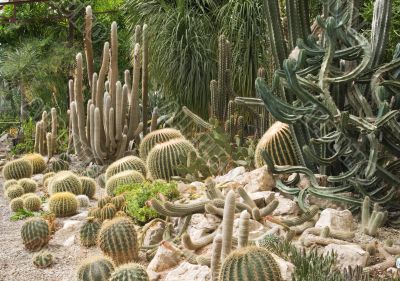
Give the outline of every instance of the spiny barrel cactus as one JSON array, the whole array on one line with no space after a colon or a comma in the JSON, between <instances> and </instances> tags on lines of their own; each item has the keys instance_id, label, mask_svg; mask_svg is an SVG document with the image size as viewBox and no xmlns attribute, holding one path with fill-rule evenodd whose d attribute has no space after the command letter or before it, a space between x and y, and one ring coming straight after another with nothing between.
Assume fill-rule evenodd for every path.
<instances>
[{"instance_id":1,"label":"spiny barrel cactus","mask_svg":"<svg viewBox=\"0 0 400 281\"><path fill-rule=\"evenodd\" d=\"M107 220L113 219L117 211L116 207L111 203L109 203L105 205L101 210L100 216L102 221L109 219Z\"/></svg>"},{"instance_id":2,"label":"spiny barrel cactus","mask_svg":"<svg viewBox=\"0 0 400 281\"><path fill-rule=\"evenodd\" d=\"M52 171L57 173L57 172L69 170L69 163L67 161L60 159L53 159L51 162L51 167Z\"/></svg>"},{"instance_id":3,"label":"spiny barrel cactus","mask_svg":"<svg viewBox=\"0 0 400 281\"><path fill-rule=\"evenodd\" d=\"M130 170L134 170L139 172L143 175L146 175L146 167L144 161L138 157L134 156L126 156L112 163L107 169L105 173L106 175L106 179L108 179L115 175L124 171Z\"/></svg>"},{"instance_id":4,"label":"spiny barrel cactus","mask_svg":"<svg viewBox=\"0 0 400 281\"><path fill-rule=\"evenodd\" d=\"M115 206L117 210L120 210L125 203L125 199L123 195L118 195L120 196L116 196L111 199L111 203Z\"/></svg>"},{"instance_id":5,"label":"spiny barrel cactus","mask_svg":"<svg viewBox=\"0 0 400 281\"><path fill-rule=\"evenodd\" d=\"M17 185L12 185L9 187L8 188L5 193L6 197L10 199L10 200L16 198L17 198L23 195L24 194L24 190L20 185L16 184Z\"/></svg>"},{"instance_id":6,"label":"spiny barrel cactus","mask_svg":"<svg viewBox=\"0 0 400 281\"><path fill-rule=\"evenodd\" d=\"M33 173L33 168L31 163L27 160L23 158L19 159L18 159L8 162L3 168L3 177L7 180L14 179L31 178L31 177Z\"/></svg>"},{"instance_id":7,"label":"spiny barrel cactus","mask_svg":"<svg viewBox=\"0 0 400 281\"><path fill-rule=\"evenodd\" d=\"M108 281L111 275L114 270L114 266L112 261L108 258L99 256L100 257L92 257L85 260L80 266L77 273L77 281Z\"/></svg>"},{"instance_id":8,"label":"spiny barrel cactus","mask_svg":"<svg viewBox=\"0 0 400 281\"><path fill-rule=\"evenodd\" d=\"M44 186L45 181L50 178L54 176L56 173L54 172L49 172L45 174L44 174L42 179L42 183Z\"/></svg>"},{"instance_id":9,"label":"spiny barrel cactus","mask_svg":"<svg viewBox=\"0 0 400 281\"><path fill-rule=\"evenodd\" d=\"M137 236L134 223L130 219L122 217L118 217L104 223L99 233L98 241L98 245L104 254L112 258L112 259L117 265L127 263L138 260L138 245Z\"/></svg>"},{"instance_id":10,"label":"spiny barrel cactus","mask_svg":"<svg viewBox=\"0 0 400 281\"><path fill-rule=\"evenodd\" d=\"M39 211L41 208L41 202L42 204L40 197L36 195L31 195L23 199L23 206L25 210L32 211Z\"/></svg>"},{"instance_id":11,"label":"spiny barrel cactus","mask_svg":"<svg viewBox=\"0 0 400 281\"><path fill-rule=\"evenodd\" d=\"M75 197L75 195L69 192L59 192L52 195L49 200L49 208L51 212L55 214L56 217L63 217L70 216L76 214L78 206L79 203Z\"/></svg>"},{"instance_id":12,"label":"spiny barrel cactus","mask_svg":"<svg viewBox=\"0 0 400 281\"><path fill-rule=\"evenodd\" d=\"M19 197L17 198L12 199L9 205L10 206L10 210L13 212L15 212L19 211L23 209L23 199Z\"/></svg>"},{"instance_id":13,"label":"spiny barrel cactus","mask_svg":"<svg viewBox=\"0 0 400 281\"><path fill-rule=\"evenodd\" d=\"M111 202L112 197L107 195L108 196L105 196L99 199L98 203L97 204L99 208L102 208L107 204Z\"/></svg>"},{"instance_id":14,"label":"spiny barrel cactus","mask_svg":"<svg viewBox=\"0 0 400 281\"><path fill-rule=\"evenodd\" d=\"M197 152L193 145L187 140L180 138L174 139L164 143L158 144L149 152L147 159L147 167L149 174L152 179L164 179L168 180L175 176L179 176L178 166L182 165L186 166L187 164L188 156L193 152Z\"/></svg>"},{"instance_id":15,"label":"spiny barrel cactus","mask_svg":"<svg viewBox=\"0 0 400 281\"><path fill-rule=\"evenodd\" d=\"M40 249L47 244L50 239L50 230L47 221L41 218L31 218L24 223L21 229L21 235L23 242L25 246L28 250L36 251Z\"/></svg>"},{"instance_id":16,"label":"spiny barrel cactus","mask_svg":"<svg viewBox=\"0 0 400 281\"><path fill-rule=\"evenodd\" d=\"M69 154L65 153L61 153L59 156L59 160L60 159L69 163L71 162L71 158Z\"/></svg>"},{"instance_id":17,"label":"spiny barrel cactus","mask_svg":"<svg viewBox=\"0 0 400 281\"><path fill-rule=\"evenodd\" d=\"M105 188L106 182L106 177L104 172L103 174L102 174L97 177L97 181L98 185L102 188Z\"/></svg>"},{"instance_id":18,"label":"spiny barrel cactus","mask_svg":"<svg viewBox=\"0 0 400 281\"><path fill-rule=\"evenodd\" d=\"M58 192L70 192L76 195L82 194L82 184L78 176L77 176L73 173L69 171L62 171L54 175L52 179L49 183L49 188L48 186L49 192L50 194L54 194Z\"/></svg>"},{"instance_id":19,"label":"spiny barrel cactus","mask_svg":"<svg viewBox=\"0 0 400 281\"><path fill-rule=\"evenodd\" d=\"M32 260L34 265L39 268L45 268L50 267L53 263L53 258L52 254L47 251L42 251L33 256L33 260Z\"/></svg>"},{"instance_id":20,"label":"spiny barrel cactus","mask_svg":"<svg viewBox=\"0 0 400 281\"><path fill-rule=\"evenodd\" d=\"M80 240L82 245L88 247L96 245L99 229L100 231L101 225L101 224L97 221L95 217L88 217L88 218L84 225L81 227L80 232Z\"/></svg>"},{"instance_id":21,"label":"spiny barrel cactus","mask_svg":"<svg viewBox=\"0 0 400 281\"><path fill-rule=\"evenodd\" d=\"M115 195L114 192L117 187L123 185L136 183L140 183L145 181L145 179L141 173L137 171L133 170L128 170L123 172L122 172L115 175L109 178L106 182L106 190L108 195L113 196Z\"/></svg>"},{"instance_id":22,"label":"spiny barrel cactus","mask_svg":"<svg viewBox=\"0 0 400 281\"><path fill-rule=\"evenodd\" d=\"M20 179L18 182L19 185L24 189L24 193L31 193L35 192L37 188L37 182L29 178L23 178L25 179Z\"/></svg>"},{"instance_id":23,"label":"spiny barrel cactus","mask_svg":"<svg viewBox=\"0 0 400 281\"><path fill-rule=\"evenodd\" d=\"M42 155L41 155L37 153L33 153L31 154L27 154L22 158L30 162L33 168L33 174L38 174L43 172L46 168L46 164L45 160Z\"/></svg>"},{"instance_id":24,"label":"spiny barrel cactus","mask_svg":"<svg viewBox=\"0 0 400 281\"><path fill-rule=\"evenodd\" d=\"M266 150L273 160L274 164L279 165L297 165L297 160L294 148L293 147L293 140L289 129L289 125L279 122L275 122L267 131L260 140L256 147L255 156L255 164L258 169L266 164L261 154L262 151Z\"/></svg>"},{"instance_id":25,"label":"spiny barrel cactus","mask_svg":"<svg viewBox=\"0 0 400 281\"><path fill-rule=\"evenodd\" d=\"M88 213L88 217L96 217L94 218L100 219L101 217L101 208L97 207L96 207L89 209Z\"/></svg>"},{"instance_id":26,"label":"spiny barrel cactus","mask_svg":"<svg viewBox=\"0 0 400 281\"><path fill-rule=\"evenodd\" d=\"M281 273L278 265L269 251L263 248L253 246L238 249L232 252L222 263L219 281L245 281L249 280L282 281Z\"/></svg>"},{"instance_id":27,"label":"spiny barrel cactus","mask_svg":"<svg viewBox=\"0 0 400 281\"><path fill-rule=\"evenodd\" d=\"M80 179L82 186L82 194L86 195L87 196L91 199L94 197L96 190L96 184L95 180L89 177L80 177Z\"/></svg>"},{"instance_id":28,"label":"spiny barrel cactus","mask_svg":"<svg viewBox=\"0 0 400 281\"><path fill-rule=\"evenodd\" d=\"M80 209L81 208L85 208L89 206L90 202L88 196L84 195L77 195L76 198L78 201Z\"/></svg>"},{"instance_id":29,"label":"spiny barrel cactus","mask_svg":"<svg viewBox=\"0 0 400 281\"><path fill-rule=\"evenodd\" d=\"M170 128L163 128L165 129L160 129L152 132L145 136L141 142L140 145L139 151L140 157L144 160L146 160L148 154L153 147L157 144L163 143L173 139L180 138L184 138L181 132L178 130Z\"/></svg>"},{"instance_id":30,"label":"spiny barrel cactus","mask_svg":"<svg viewBox=\"0 0 400 281\"><path fill-rule=\"evenodd\" d=\"M121 266L116 269L111 276L110 281L148 281L150 280L145 268L141 265L136 263L130 263Z\"/></svg>"},{"instance_id":31,"label":"spiny barrel cactus","mask_svg":"<svg viewBox=\"0 0 400 281\"><path fill-rule=\"evenodd\" d=\"M10 179L10 180L5 181L3 185L5 192L9 186L13 185L18 184L18 181L14 179Z\"/></svg>"}]
</instances>

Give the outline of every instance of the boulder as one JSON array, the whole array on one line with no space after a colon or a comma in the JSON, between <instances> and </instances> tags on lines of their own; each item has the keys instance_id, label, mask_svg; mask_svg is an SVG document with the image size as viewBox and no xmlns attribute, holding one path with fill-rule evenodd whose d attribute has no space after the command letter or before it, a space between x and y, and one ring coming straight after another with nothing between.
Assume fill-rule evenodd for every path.
<instances>
[{"instance_id":1,"label":"boulder","mask_svg":"<svg viewBox=\"0 0 400 281\"><path fill-rule=\"evenodd\" d=\"M292 277L295 271L295 266L291 263L272 253L271 254L277 263L281 272L281 276L283 281L290 281L294 279Z\"/></svg>"},{"instance_id":2,"label":"boulder","mask_svg":"<svg viewBox=\"0 0 400 281\"><path fill-rule=\"evenodd\" d=\"M165 228L165 223L161 221L158 221L154 222L150 222L151 224L144 234L143 242L143 246L146 246L153 245L162 241Z\"/></svg>"},{"instance_id":3,"label":"boulder","mask_svg":"<svg viewBox=\"0 0 400 281\"><path fill-rule=\"evenodd\" d=\"M166 276L164 280L167 281L182 281L186 280L195 281L207 281L211 280L211 271L209 267L200 265L194 265L189 263L185 261L185 262L181 263L178 267L169 272Z\"/></svg>"},{"instance_id":4,"label":"boulder","mask_svg":"<svg viewBox=\"0 0 400 281\"><path fill-rule=\"evenodd\" d=\"M321 213L320 217L315 226L315 227L320 228L327 226L332 230L343 231L352 231L355 227L352 214L349 210L344 210L342 211L334 209L328 208L324 210Z\"/></svg>"},{"instance_id":5,"label":"boulder","mask_svg":"<svg viewBox=\"0 0 400 281\"><path fill-rule=\"evenodd\" d=\"M337 258L337 265L340 269L344 269L350 266L354 268L355 266L366 267L369 256L369 252L363 250L359 245L353 244L348 245L328 244L324 249L324 255L328 255L335 251Z\"/></svg>"},{"instance_id":6,"label":"boulder","mask_svg":"<svg viewBox=\"0 0 400 281\"><path fill-rule=\"evenodd\" d=\"M188 233L192 238L192 239L196 240L205 235L212 232L220 226L221 220L219 217L209 214L193 214L192 217L190 224L187 231Z\"/></svg>"},{"instance_id":7,"label":"boulder","mask_svg":"<svg viewBox=\"0 0 400 281\"><path fill-rule=\"evenodd\" d=\"M166 242L162 242L158 248L158 249L154 257L149 264L147 268L149 271L160 272L167 270L176 266L181 262L182 256L180 250L178 249L170 243Z\"/></svg>"}]
</instances>

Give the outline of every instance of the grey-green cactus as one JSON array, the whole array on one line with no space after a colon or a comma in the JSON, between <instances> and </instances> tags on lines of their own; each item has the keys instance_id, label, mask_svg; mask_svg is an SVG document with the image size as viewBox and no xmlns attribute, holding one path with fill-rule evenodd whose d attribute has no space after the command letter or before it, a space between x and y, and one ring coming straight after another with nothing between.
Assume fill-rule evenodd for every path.
<instances>
[{"instance_id":1,"label":"grey-green cactus","mask_svg":"<svg viewBox=\"0 0 400 281\"><path fill-rule=\"evenodd\" d=\"M218 281L220 270L221 264L221 260L222 240L222 236L218 234L219 235L216 235L213 241L212 249L211 266L210 264L212 281Z\"/></svg>"},{"instance_id":2,"label":"grey-green cactus","mask_svg":"<svg viewBox=\"0 0 400 281\"><path fill-rule=\"evenodd\" d=\"M12 185L14 185L18 184L18 181L14 179L9 179L11 180L6 180L3 184L4 191L6 191L8 188L9 187Z\"/></svg>"},{"instance_id":3,"label":"grey-green cactus","mask_svg":"<svg viewBox=\"0 0 400 281\"><path fill-rule=\"evenodd\" d=\"M53 263L53 256L50 252L46 251L42 251L34 255L32 261L35 266L39 268L45 268L50 267Z\"/></svg>"},{"instance_id":4,"label":"grey-green cactus","mask_svg":"<svg viewBox=\"0 0 400 281\"><path fill-rule=\"evenodd\" d=\"M370 213L370 199L367 195L364 199L362 207L361 214L362 222L361 223L364 233L372 236L376 236L378 233L378 228L382 226L385 222L385 212L379 211L379 205L374 203L374 207L372 213Z\"/></svg>"},{"instance_id":5,"label":"grey-green cactus","mask_svg":"<svg viewBox=\"0 0 400 281\"><path fill-rule=\"evenodd\" d=\"M224 212L222 224L222 242L221 259L223 260L228 256L232 249L232 244L233 226L236 204L235 200L236 200L235 192L231 190L228 193L225 200Z\"/></svg>"},{"instance_id":6,"label":"grey-green cactus","mask_svg":"<svg viewBox=\"0 0 400 281\"><path fill-rule=\"evenodd\" d=\"M88 197L88 196L81 194L82 195L77 195L76 198L77 199L79 204L79 208L85 208L89 206L90 202L90 201Z\"/></svg>"},{"instance_id":7,"label":"grey-green cactus","mask_svg":"<svg viewBox=\"0 0 400 281\"><path fill-rule=\"evenodd\" d=\"M32 194L34 195L27 196L27 197L23 199L23 206L25 210L32 211L39 211L41 208L41 204L42 204L41 200L39 196Z\"/></svg>"},{"instance_id":8,"label":"grey-green cactus","mask_svg":"<svg viewBox=\"0 0 400 281\"><path fill-rule=\"evenodd\" d=\"M23 242L25 246L28 250L36 251L40 249L47 244L50 239L50 230L47 221L41 218L31 218L24 223L21 229L21 235Z\"/></svg>"},{"instance_id":9,"label":"grey-green cactus","mask_svg":"<svg viewBox=\"0 0 400 281\"><path fill-rule=\"evenodd\" d=\"M281 220L282 223L288 226L293 226L302 224L307 221L310 221L319 211L319 207L315 205L312 205L308 210L298 217L287 219L285 219Z\"/></svg>"},{"instance_id":10,"label":"grey-green cactus","mask_svg":"<svg viewBox=\"0 0 400 281\"><path fill-rule=\"evenodd\" d=\"M102 217L100 216L101 212L101 208L97 207L96 207L89 209L88 213L88 217L94 217L98 219L99 219Z\"/></svg>"},{"instance_id":11,"label":"grey-green cactus","mask_svg":"<svg viewBox=\"0 0 400 281\"><path fill-rule=\"evenodd\" d=\"M239 248L246 247L248 244L249 234L250 214L246 211L242 211L241 215L240 216L239 226L238 245Z\"/></svg>"},{"instance_id":12,"label":"grey-green cactus","mask_svg":"<svg viewBox=\"0 0 400 281\"><path fill-rule=\"evenodd\" d=\"M115 206L117 210L120 210L125 204L125 199L123 195L118 195L120 196L116 196L111 199L111 203Z\"/></svg>"},{"instance_id":13,"label":"grey-green cactus","mask_svg":"<svg viewBox=\"0 0 400 281\"><path fill-rule=\"evenodd\" d=\"M87 220L82 226L80 230L80 241L82 245L86 247L90 247L96 245L97 241L98 233L101 227L101 225L95 217L88 217Z\"/></svg>"},{"instance_id":14,"label":"grey-green cactus","mask_svg":"<svg viewBox=\"0 0 400 281\"><path fill-rule=\"evenodd\" d=\"M82 263L78 269L77 276L77 281L108 281L111 275L114 270L114 266L113 262L109 259L105 257L101 256L91 257L87 259Z\"/></svg>"},{"instance_id":15,"label":"grey-green cactus","mask_svg":"<svg viewBox=\"0 0 400 281\"><path fill-rule=\"evenodd\" d=\"M82 185L81 181L78 176L77 176L73 173L69 171L61 171L54 175L49 183L48 189L50 194L54 194L58 192L70 192L76 195L82 194Z\"/></svg>"},{"instance_id":16,"label":"grey-green cactus","mask_svg":"<svg viewBox=\"0 0 400 281\"><path fill-rule=\"evenodd\" d=\"M23 178L25 179L21 179L18 181L18 185L19 185L24 189L24 193L31 193L35 192L37 188L37 182L29 178Z\"/></svg>"},{"instance_id":17,"label":"grey-green cactus","mask_svg":"<svg viewBox=\"0 0 400 281\"><path fill-rule=\"evenodd\" d=\"M5 192L6 197L10 200L17 198L23 195L24 194L24 190L20 185L16 184L9 186Z\"/></svg>"},{"instance_id":18,"label":"grey-green cactus","mask_svg":"<svg viewBox=\"0 0 400 281\"><path fill-rule=\"evenodd\" d=\"M13 212L15 212L19 211L23 209L23 199L19 197L17 198L15 198L11 200L9 206L10 206L10 210Z\"/></svg>"},{"instance_id":19,"label":"grey-green cactus","mask_svg":"<svg viewBox=\"0 0 400 281\"><path fill-rule=\"evenodd\" d=\"M110 278L110 281L148 281L150 280L145 268L141 265L136 263L131 263L120 266L113 273Z\"/></svg>"},{"instance_id":20,"label":"grey-green cactus","mask_svg":"<svg viewBox=\"0 0 400 281\"><path fill-rule=\"evenodd\" d=\"M27 154L23 156L24 159L30 162L33 168L33 174L38 174L43 172L46 168L46 163L42 155L41 155L37 153L33 153L31 154Z\"/></svg>"},{"instance_id":21,"label":"grey-green cactus","mask_svg":"<svg viewBox=\"0 0 400 281\"><path fill-rule=\"evenodd\" d=\"M101 220L111 220L115 215L117 211L116 207L111 203L107 203L101 210L100 215Z\"/></svg>"},{"instance_id":22,"label":"grey-green cactus","mask_svg":"<svg viewBox=\"0 0 400 281\"><path fill-rule=\"evenodd\" d=\"M106 182L106 190L108 195L110 196L114 196L115 194L115 190L118 186L136 183L140 183L145 181L145 179L141 173L137 171L133 170L127 170L110 177Z\"/></svg>"},{"instance_id":23,"label":"grey-green cactus","mask_svg":"<svg viewBox=\"0 0 400 281\"><path fill-rule=\"evenodd\" d=\"M80 177L80 179L82 187L82 191L81 193L85 195L89 198L92 199L94 196L96 192L96 181L89 177Z\"/></svg>"},{"instance_id":24,"label":"grey-green cactus","mask_svg":"<svg viewBox=\"0 0 400 281\"><path fill-rule=\"evenodd\" d=\"M18 159L7 162L3 168L3 177L7 180L14 179L31 178L31 177L33 173L33 167L30 161L27 160L23 158L19 158L21 159Z\"/></svg>"},{"instance_id":25,"label":"grey-green cactus","mask_svg":"<svg viewBox=\"0 0 400 281\"><path fill-rule=\"evenodd\" d=\"M56 217L65 217L70 216L76 214L79 205L78 201L75 197L75 195L69 192L59 192L52 195L49 200L49 208L51 212L55 214Z\"/></svg>"},{"instance_id":26,"label":"grey-green cactus","mask_svg":"<svg viewBox=\"0 0 400 281\"><path fill-rule=\"evenodd\" d=\"M160 129L152 132L146 135L141 142L139 151L140 153L140 157L145 161L148 155L148 154L153 147L158 144L166 142L172 139L180 138L184 138L181 132L178 130L171 128L163 128L165 129Z\"/></svg>"},{"instance_id":27,"label":"grey-green cactus","mask_svg":"<svg viewBox=\"0 0 400 281\"><path fill-rule=\"evenodd\" d=\"M60 159L55 158L51 160L51 170L54 172L66 171L69 170L69 162L66 161L61 159Z\"/></svg>"},{"instance_id":28,"label":"grey-green cactus","mask_svg":"<svg viewBox=\"0 0 400 281\"><path fill-rule=\"evenodd\" d=\"M130 170L134 170L139 172L143 175L146 175L146 169L145 164L141 158L134 156L126 156L112 163L107 169L105 175L106 175L106 179L108 179L115 175L124 171Z\"/></svg>"}]
</instances>

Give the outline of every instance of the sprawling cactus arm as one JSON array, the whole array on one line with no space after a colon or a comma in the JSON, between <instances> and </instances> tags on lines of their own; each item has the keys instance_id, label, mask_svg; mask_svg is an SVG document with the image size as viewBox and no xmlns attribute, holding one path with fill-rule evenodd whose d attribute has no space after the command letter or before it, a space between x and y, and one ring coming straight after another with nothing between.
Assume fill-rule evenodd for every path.
<instances>
[{"instance_id":1,"label":"sprawling cactus arm","mask_svg":"<svg viewBox=\"0 0 400 281\"><path fill-rule=\"evenodd\" d=\"M181 240L182 238L182 245L186 248L190 250L197 250L206 246L213 242L214 239L216 235L216 232L213 232L213 233L206 235L202 237L198 240L197 241L193 241L189 234L186 233L182 235Z\"/></svg>"},{"instance_id":2,"label":"sprawling cactus arm","mask_svg":"<svg viewBox=\"0 0 400 281\"><path fill-rule=\"evenodd\" d=\"M232 242L233 224L235 212L236 203L235 201L236 199L235 192L231 190L231 191L228 192L225 202L224 213L222 225L222 233L223 237L221 255L221 259L224 260L226 256L228 256L232 248Z\"/></svg>"},{"instance_id":3,"label":"sprawling cactus arm","mask_svg":"<svg viewBox=\"0 0 400 281\"><path fill-rule=\"evenodd\" d=\"M93 57L92 36L92 10L91 6L87 6L86 8L85 21L85 25L84 44L85 52L86 56L87 70L89 84L92 88L92 79L94 70L93 61ZM94 88L97 85L93 85Z\"/></svg>"},{"instance_id":4,"label":"sprawling cactus arm","mask_svg":"<svg viewBox=\"0 0 400 281\"><path fill-rule=\"evenodd\" d=\"M148 27L145 23L143 26L142 37L142 88L142 113L143 131L143 135L144 137L147 133L148 109L148 68L149 54L148 31Z\"/></svg>"},{"instance_id":5,"label":"sprawling cactus arm","mask_svg":"<svg viewBox=\"0 0 400 281\"><path fill-rule=\"evenodd\" d=\"M137 42L134 49L133 74L131 96L130 100L129 119L128 140L131 141L134 136L134 132L137 128L139 123L140 118L139 105L139 96L138 92L140 79L141 57L140 46Z\"/></svg>"},{"instance_id":6,"label":"sprawling cactus arm","mask_svg":"<svg viewBox=\"0 0 400 281\"><path fill-rule=\"evenodd\" d=\"M371 40L372 46L372 60L371 67L374 68L379 65L383 57L389 37L390 26L391 22L392 12L392 0L377 0L374 4L374 10L372 24Z\"/></svg>"},{"instance_id":7,"label":"sprawling cactus arm","mask_svg":"<svg viewBox=\"0 0 400 281\"><path fill-rule=\"evenodd\" d=\"M209 123L202 119L202 118L191 111L185 106L184 107L183 105L182 110L185 114L186 115L193 120L194 123L200 127L203 128L207 130L212 130L213 128L213 126Z\"/></svg>"}]
</instances>

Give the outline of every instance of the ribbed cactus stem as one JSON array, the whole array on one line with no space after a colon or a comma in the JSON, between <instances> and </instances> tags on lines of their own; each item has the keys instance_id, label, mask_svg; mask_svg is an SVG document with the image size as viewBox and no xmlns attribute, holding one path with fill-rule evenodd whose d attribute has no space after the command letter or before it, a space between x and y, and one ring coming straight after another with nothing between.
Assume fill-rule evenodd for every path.
<instances>
[{"instance_id":1,"label":"ribbed cactus stem","mask_svg":"<svg viewBox=\"0 0 400 281\"><path fill-rule=\"evenodd\" d=\"M104 100L103 119L103 127L104 129L106 142L105 143L106 148L109 149L110 145L110 141L109 122L109 117L111 105L111 98L107 91L104 95Z\"/></svg>"},{"instance_id":2,"label":"ribbed cactus stem","mask_svg":"<svg viewBox=\"0 0 400 281\"><path fill-rule=\"evenodd\" d=\"M94 70L93 61L93 57L92 36L92 10L91 6L87 6L86 8L85 21L84 45L86 57L87 69L88 79L90 87L92 87L92 79ZM93 85L94 88L97 85Z\"/></svg>"},{"instance_id":3,"label":"ribbed cactus stem","mask_svg":"<svg viewBox=\"0 0 400 281\"><path fill-rule=\"evenodd\" d=\"M117 144L116 146L115 133L115 116L114 109L112 106L109 111L109 115L108 124L109 125L108 130L110 141L110 143L111 151L115 151Z\"/></svg>"},{"instance_id":4,"label":"ribbed cactus stem","mask_svg":"<svg viewBox=\"0 0 400 281\"><path fill-rule=\"evenodd\" d=\"M255 208L257 207L253 200L250 197L246 191L243 187L239 187L238 190L239 195L241 196L245 203L251 207L251 208Z\"/></svg>"},{"instance_id":5,"label":"ribbed cactus stem","mask_svg":"<svg viewBox=\"0 0 400 281\"><path fill-rule=\"evenodd\" d=\"M118 141L122 138L123 117L122 115L123 113L123 104L122 85L120 81L119 80L116 84L116 104L115 127L115 140Z\"/></svg>"},{"instance_id":6,"label":"ribbed cactus stem","mask_svg":"<svg viewBox=\"0 0 400 281\"><path fill-rule=\"evenodd\" d=\"M41 130L40 126L40 121L36 123L35 136L34 151L35 153L39 153L40 141L40 136Z\"/></svg>"},{"instance_id":7,"label":"ribbed cactus stem","mask_svg":"<svg viewBox=\"0 0 400 281\"><path fill-rule=\"evenodd\" d=\"M90 143L91 139L91 132L90 115L90 107L92 103L92 100L88 100L86 107L86 128L85 126L86 133L86 137L88 141L88 146L91 147Z\"/></svg>"},{"instance_id":8,"label":"ribbed cactus stem","mask_svg":"<svg viewBox=\"0 0 400 281\"><path fill-rule=\"evenodd\" d=\"M224 213L222 225L222 232L223 236L221 256L222 260L231 252L232 246L232 242L233 224L235 212L236 205L235 198L236 200L235 193L235 192L231 190L228 193L225 200Z\"/></svg>"},{"instance_id":9,"label":"ribbed cactus stem","mask_svg":"<svg viewBox=\"0 0 400 281\"><path fill-rule=\"evenodd\" d=\"M95 104L96 106L97 92L97 87L98 77L97 73L93 73L92 80L90 81L92 81L91 85L94 85L91 88L91 99L94 105Z\"/></svg>"},{"instance_id":10,"label":"ribbed cactus stem","mask_svg":"<svg viewBox=\"0 0 400 281\"><path fill-rule=\"evenodd\" d=\"M111 103L113 108L116 108L116 84L119 79L118 78L118 39L117 28L117 24L118 23L114 22L111 25L111 50L110 65L111 77L109 77L110 85L110 91L109 91L111 98L112 103Z\"/></svg>"},{"instance_id":11,"label":"ribbed cactus stem","mask_svg":"<svg viewBox=\"0 0 400 281\"><path fill-rule=\"evenodd\" d=\"M370 199L367 195L364 199L362 206L361 213L361 222L362 228L363 230L367 228L368 226L369 221L370 217Z\"/></svg>"},{"instance_id":12,"label":"ribbed cactus stem","mask_svg":"<svg viewBox=\"0 0 400 281\"><path fill-rule=\"evenodd\" d=\"M197 250L206 246L213 242L213 240L216 235L216 234L214 231L213 233L206 235L200 238L196 241L193 241L189 234L186 233L182 235L182 245L186 248L190 250Z\"/></svg>"},{"instance_id":13,"label":"ribbed cactus stem","mask_svg":"<svg viewBox=\"0 0 400 281\"><path fill-rule=\"evenodd\" d=\"M106 152L103 151L101 147L101 137L100 130L102 130L102 126L100 116L101 116L99 108L95 108L94 111L94 148L97 156L101 159L103 159L107 157Z\"/></svg>"},{"instance_id":14,"label":"ribbed cactus stem","mask_svg":"<svg viewBox=\"0 0 400 281\"><path fill-rule=\"evenodd\" d=\"M142 113L143 131L143 135L144 137L147 133L148 109L147 111L148 105L148 64L149 56L148 35L148 28L147 24L143 24L142 38L143 42L142 43L143 48L142 49Z\"/></svg>"},{"instance_id":15,"label":"ribbed cactus stem","mask_svg":"<svg viewBox=\"0 0 400 281\"><path fill-rule=\"evenodd\" d=\"M78 121L77 110L75 101L73 101L70 106L71 109L70 110L72 125L73 143L74 143L75 153L80 157L82 157L83 156L82 151L83 153L79 135L79 131L78 126L79 128Z\"/></svg>"},{"instance_id":16,"label":"ribbed cactus stem","mask_svg":"<svg viewBox=\"0 0 400 281\"><path fill-rule=\"evenodd\" d=\"M151 125L150 132L156 131L157 129L157 121L159 117L159 111L157 107L156 106L153 110L152 114Z\"/></svg>"},{"instance_id":17,"label":"ribbed cactus stem","mask_svg":"<svg viewBox=\"0 0 400 281\"><path fill-rule=\"evenodd\" d=\"M389 38L390 26L392 14L392 0L378 0L374 2L374 9L373 16L371 33L372 53L372 61L371 68L374 68L379 65L383 57L387 44Z\"/></svg>"},{"instance_id":18,"label":"ribbed cactus stem","mask_svg":"<svg viewBox=\"0 0 400 281\"><path fill-rule=\"evenodd\" d=\"M138 94L140 79L141 71L140 73L141 65L141 60L140 45L136 42L134 50L134 55L132 87L130 99L129 120L128 141L132 140L134 137L134 132L137 128L140 120L139 103L139 94Z\"/></svg>"},{"instance_id":19,"label":"ribbed cactus stem","mask_svg":"<svg viewBox=\"0 0 400 281\"><path fill-rule=\"evenodd\" d=\"M106 76L108 72L109 66L109 59L110 61L109 54L109 43L105 42L103 49L103 55L102 62L98 77L96 95L97 95L96 100L96 107L98 107L101 111L103 108L103 97L105 90L105 82Z\"/></svg>"},{"instance_id":20,"label":"ribbed cactus stem","mask_svg":"<svg viewBox=\"0 0 400 281\"><path fill-rule=\"evenodd\" d=\"M222 236L220 235L216 235L213 241L212 249L211 268L212 281L218 281L221 264L221 260L222 240Z\"/></svg>"},{"instance_id":21,"label":"ribbed cactus stem","mask_svg":"<svg viewBox=\"0 0 400 281\"><path fill-rule=\"evenodd\" d=\"M319 210L318 206L314 205L312 205L309 209L300 216L296 218L290 219L285 219L281 221L288 226L293 226L298 225L310 220L317 214Z\"/></svg>"},{"instance_id":22,"label":"ribbed cactus stem","mask_svg":"<svg viewBox=\"0 0 400 281\"><path fill-rule=\"evenodd\" d=\"M272 214L273 211L277 208L279 204L279 200L275 199L274 200L270 202L267 206L261 209L260 210L260 216L263 217L267 216L268 215Z\"/></svg>"},{"instance_id":23,"label":"ribbed cactus stem","mask_svg":"<svg viewBox=\"0 0 400 281\"><path fill-rule=\"evenodd\" d=\"M57 133L58 123L57 116L57 112L55 108L52 108L51 111L51 135L52 151L53 153L57 153Z\"/></svg>"},{"instance_id":24,"label":"ribbed cactus stem","mask_svg":"<svg viewBox=\"0 0 400 281\"><path fill-rule=\"evenodd\" d=\"M52 135L50 132L46 134L46 139L47 149L48 159L51 159L53 155L52 140Z\"/></svg>"},{"instance_id":25,"label":"ribbed cactus stem","mask_svg":"<svg viewBox=\"0 0 400 281\"><path fill-rule=\"evenodd\" d=\"M248 246L249 232L250 214L246 211L242 211L241 216L240 214L239 226L238 245L239 248Z\"/></svg>"},{"instance_id":26,"label":"ribbed cactus stem","mask_svg":"<svg viewBox=\"0 0 400 281\"><path fill-rule=\"evenodd\" d=\"M210 84L211 100L211 112L210 116L213 118L218 118L218 105L219 101L218 88L218 82L215 80L211 80Z\"/></svg>"},{"instance_id":27,"label":"ribbed cactus stem","mask_svg":"<svg viewBox=\"0 0 400 281\"><path fill-rule=\"evenodd\" d=\"M212 130L213 128L213 126L209 123L202 119L202 118L191 111L185 106L184 107L183 105L182 110L186 116L187 115L190 119L191 118L194 123L200 127L205 129L208 130Z\"/></svg>"},{"instance_id":28,"label":"ribbed cactus stem","mask_svg":"<svg viewBox=\"0 0 400 281\"><path fill-rule=\"evenodd\" d=\"M130 96L131 88L131 75L129 70L125 70L124 73L124 86L125 84L128 88L129 94ZM129 101L131 100L129 99L128 99Z\"/></svg>"},{"instance_id":29,"label":"ribbed cactus stem","mask_svg":"<svg viewBox=\"0 0 400 281\"><path fill-rule=\"evenodd\" d=\"M222 208L218 208L212 204L206 204L204 208L207 213L222 217L223 217L224 210Z\"/></svg>"}]
</instances>

